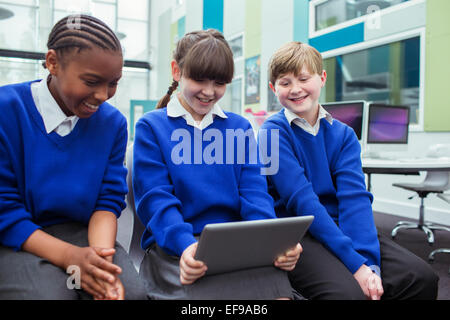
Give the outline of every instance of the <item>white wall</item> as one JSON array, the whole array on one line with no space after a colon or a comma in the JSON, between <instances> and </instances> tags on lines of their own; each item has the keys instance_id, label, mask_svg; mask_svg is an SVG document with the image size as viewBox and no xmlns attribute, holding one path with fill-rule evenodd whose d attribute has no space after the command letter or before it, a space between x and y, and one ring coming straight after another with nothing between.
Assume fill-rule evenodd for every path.
<instances>
[{"instance_id":1,"label":"white wall","mask_svg":"<svg viewBox=\"0 0 450 320\"><path fill-rule=\"evenodd\" d=\"M171 8L176 4L175 0L171 0L159 1L151 0L150 5L151 5L150 14L151 12L150 31L150 59L153 69L150 74L150 99L159 100L167 90L168 86L170 86L170 75L168 75L170 63L170 35L171 13Z\"/></svg>"},{"instance_id":2,"label":"white wall","mask_svg":"<svg viewBox=\"0 0 450 320\"><path fill-rule=\"evenodd\" d=\"M261 110L267 110L268 100L268 76L267 72L268 68L268 64L272 55L280 46L289 41L293 41L294 35L293 18L294 4L293 0L279 0L275 1L271 0L262 0L262 20L261 27L262 31L261 56L261 85L260 89L261 95Z\"/></svg>"}]
</instances>

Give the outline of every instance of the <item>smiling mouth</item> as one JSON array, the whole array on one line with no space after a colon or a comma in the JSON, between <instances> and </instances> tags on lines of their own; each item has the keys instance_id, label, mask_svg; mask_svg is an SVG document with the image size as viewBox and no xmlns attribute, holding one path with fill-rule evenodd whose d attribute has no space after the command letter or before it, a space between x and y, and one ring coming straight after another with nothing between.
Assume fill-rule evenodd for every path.
<instances>
[{"instance_id":1,"label":"smiling mouth","mask_svg":"<svg viewBox=\"0 0 450 320\"><path fill-rule=\"evenodd\" d=\"M214 99L206 99L198 97L197 98L200 102L204 104L208 104L212 102Z\"/></svg>"},{"instance_id":2,"label":"smiling mouth","mask_svg":"<svg viewBox=\"0 0 450 320\"><path fill-rule=\"evenodd\" d=\"M99 106L100 105L96 105L90 104L86 102L84 102L84 105L88 107L90 110L94 111L98 110Z\"/></svg>"},{"instance_id":3,"label":"smiling mouth","mask_svg":"<svg viewBox=\"0 0 450 320\"><path fill-rule=\"evenodd\" d=\"M303 96L294 98L289 98L290 101L296 102L300 102L307 98L309 95L307 95Z\"/></svg>"}]
</instances>

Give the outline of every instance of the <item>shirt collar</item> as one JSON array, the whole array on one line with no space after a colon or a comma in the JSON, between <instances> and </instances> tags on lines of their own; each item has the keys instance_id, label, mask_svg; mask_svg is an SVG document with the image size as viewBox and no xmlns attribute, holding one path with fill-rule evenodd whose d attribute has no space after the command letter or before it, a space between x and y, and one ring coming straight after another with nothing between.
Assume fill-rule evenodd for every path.
<instances>
[{"instance_id":1,"label":"shirt collar","mask_svg":"<svg viewBox=\"0 0 450 320\"><path fill-rule=\"evenodd\" d=\"M59 125L65 121L69 121L72 129L74 127L79 118L75 115L67 117L64 112L63 112L54 98L51 94L46 80L45 79L36 84L37 94L38 99L36 105L43 119L44 123L47 133L54 131Z\"/></svg>"},{"instance_id":2,"label":"shirt collar","mask_svg":"<svg viewBox=\"0 0 450 320\"><path fill-rule=\"evenodd\" d=\"M300 119L300 122L307 123L306 119L300 117L291 111L286 108L284 108L284 110L285 116L288 121L289 125L296 119ZM319 113L318 118L316 124L323 118L325 118L331 125L333 120L333 119L330 113L328 113L320 104L319 106Z\"/></svg>"},{"instance_id":3,"label":"shirt collar","mask_svg":"<svg viewBox=\"0 0 450 320\"><path fill-rule=\"evenodd\" d=\"M195 127L202 130L210 125L213 121L216 115L222 118L228 118L218 104L214 104L213 108L205 115L200 123L198 123L194 120L192 116L181 104L177 96L176 96L170 100L167 106L167 113L169 117L183 117L186 121L187 124Z\"/></svg>"}]
</instances>

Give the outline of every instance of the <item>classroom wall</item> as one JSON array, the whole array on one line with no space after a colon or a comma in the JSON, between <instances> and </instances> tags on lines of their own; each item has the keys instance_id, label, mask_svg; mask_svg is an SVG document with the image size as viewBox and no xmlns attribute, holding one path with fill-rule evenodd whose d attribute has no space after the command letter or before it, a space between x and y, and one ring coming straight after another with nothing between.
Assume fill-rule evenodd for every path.
<instances>
[{"instance_id":1,"label":"classroom wall","mask_svg":"<svg viewBox=\"0 0 450 320\"><path fill-rule=\"evenodd\" d=\"M424 129L427 131L450 131L450 101L447 96L450 70L450 65L448 62L450 55L450 21L449 17L450 9L450 1L446 0L429 0L426 4L426 19L427 23L426 36L426 60L425 83L425 102L426 106L425 113L425 125Z\"/></svg>"},{"instance_id":2,"label":"classroom wall","mask_svg":"<svg viewBox=\"0 0 450 320\"><path fill-rule=\"evenodd\" d=\"M244 33L244 59L236 61L236 75L245 75L245 59L260 55L261 68L259 89L261 102L243 106L258 110L267 110L268 91L267 76L267 64L273 52L284 43L290 41L302 41L318 46L325 55L344 48L376 41L421 28L425 29L424 54L421 61L424 65L422 96L424 107L424 118L421 128L410 131L407 156L423 156L430 145L450 142L450 100L444 97L450 65L446 62L450 54L450 22L447 18L450 8L450 0L410 0L402 10L389 10L380 17L381 28L373 28L367 22L362 21L343 30L336 30L328 34L309 34L309 0L224 0L220 10L223 16L215 18L223 21L222 30L226 38L234 37L240 33ZM158 96L166 91L171 81L170 75L164 74L170 61L168 45L165 34L171 32L167 25L167 18L172 24L177 11L180 17L180 8L175 8L175 0L165 1L152 0L152 35L157 32L158 36L152 36L152 45L156 53L152 57L155 68L152 75L152 88L156 84ZM374 201L373 206L374 210L417 219L419 207L419 198L407 200L412 193L391 186L395 182L419 182L424 176L382 175L372 175L372 182ZM185 32L202 28L205 23L204 9L206 0L184 0ZM450 205L430 194L426 200L426 220L450 225ZM158 28L165 28L162 36Z\"/></svg>"}]
</instances>

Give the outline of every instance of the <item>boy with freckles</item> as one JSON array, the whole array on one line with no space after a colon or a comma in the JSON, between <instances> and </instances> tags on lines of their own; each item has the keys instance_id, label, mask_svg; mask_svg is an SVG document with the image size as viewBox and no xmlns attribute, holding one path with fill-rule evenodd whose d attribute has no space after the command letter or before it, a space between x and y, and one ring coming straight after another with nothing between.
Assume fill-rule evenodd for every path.
<instances>
[{"instance_id":1,"label":"boy with freckles","mask_svg":"<svg viewBox=\"0 0 450 320\"><path fill-rule=\"evenodd\" d=\"M265 122L261 128L267 130L268 140L275 129L279 131L279 169L276 174L268 176L269 188L274 199L277 216L313 215L315 218L307 234L302 240L303 253L296 266L289 274L291 285L307 299L436 299L438 278L425 262L383 235L377 234L371 205L374 196L366 190L360 155L361 151L355 132L349 127L335 119L318 103L321 91L326 82L327 74L323 67L321 54L314 48L301 42L289 42L274 53L269 64L270 86L284 108ZM264 143L259 148L269 148ZM271 154L269 149L261 154Z\"/></svg>"}]
</instances>

